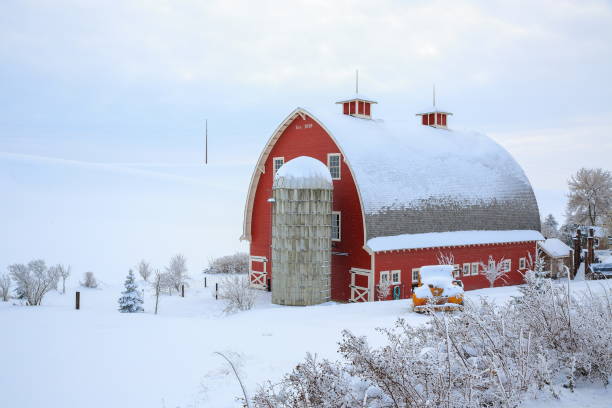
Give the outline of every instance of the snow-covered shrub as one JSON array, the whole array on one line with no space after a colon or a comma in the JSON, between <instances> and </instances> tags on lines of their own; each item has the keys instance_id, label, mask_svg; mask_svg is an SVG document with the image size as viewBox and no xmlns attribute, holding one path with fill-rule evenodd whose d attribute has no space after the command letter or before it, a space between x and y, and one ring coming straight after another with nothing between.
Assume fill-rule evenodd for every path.
<instances>
[{"instance_id":1,"label":"snow-covered shrub","mask_svg":"<svg viewBox=\"0 0 612 408\"><path fill-rule=\"evenodd\" d=\"M89 271L84 274L84 279L81 283L80 281L81 286L89 288L96 288L98 287L98 283L95 277L93 272Z\"/></svg>"},{"instance_id":2,"label":"snow-covered shrub","mask_svg":"<svg viewBox=\"0 0 612 408\"><path fill-rule=\"evenodd\" d=\"M55 266L51 267L54 271L54 272L57 276L57 277L62 279L62 294L65 294L65 287L66 279L70 276L71 272L71 268L68 264L68 266L60 265L62 264L58 264Z\"/></svg>"},{"instance_id":3,"label":"snow-covered shrub","mask_svg":"<svg viewBox=\"0 0 612 408\"><path fill-rule=\"evenodd\" d=\"M4 275L0 275L0 298L2 298L2 301L8 301L10 296L11 279L9 275L7 274L2 274Z\"/></svg>"},{"instance_id":4,"label":"snow-covered shrub","mask_svg":"<svg viewBox=\"0 0 612 408\"><path fill-rule=\"evenodd\" d=\"M225 312L229 313L237 311L244 311L252 308L256 299L256 292L250 288L250 281L248 275L234 275L224 277L219 283L219 298L225 300L226 302Z\"/></svg>"},{"instance_id":5,"label":"snow-covered shrub","mask_svg":"<svg viewBox=\"0 0 612 408\"><path fill-rule=\"evenodd\" d=\"M166 268L165 274L166 274L168 282L171 286L169 287L174 289L179 293L182 285L188 286L187 281L190 278L187 274L186 259L182 254L178 254L171 258L170 263Z\"/></svg>"},{"instance_id":6,"label":"snow-covered shrub","mask_svg":"<svg viewBox=\"0 0 612 408\"><path fill-rule=\"evenodd\" d=\"M500 279L504 280L504 276L510 271L505 269L506 267L506 259L503 258L497 261L490 255L486 264L484 262L480 262L480 268L483 274L489 283L491 288L494 287L495 282Z\"/></svg>"},{"instance_id":7,"label":"snow-covered shrub","mask_svg":"<svg viewBox=\"0 0 612 408\"><path fill-rule=\"evenodd\" d=\"M239 252L232 255L229 255L214 259L209 260L209 266L204 271L204 273L219 274L245 274L249 272L249 254Z\"/></svg>"},{"instance_id":8,"label":"snow-covered shrub","mask_svg":"<svg viewBox=\"0 0 612 408\"><path fill-rule=\"evenodd\" d=\"M380 281L380 282L376 289L377 293L378 300L386 300L389 296L391 292L392 283L388 280L383 280L385 281Z\"/></svg>"},{"instance_id":9,"label":"snow-covered shrub","mask_svg":"<svg viewBox=\"0 0 612 408\"><path fill-rule=\"evenodd\" d=\"M125 289L122 294L118 301L119 305L119 311L123 313L130 313L143 312L142 303L143 305L143 300L141 295L135 282L135 278L132 270L130 269L125 281Z\"/></svg>"},{"instance_id":10,"label":"snow-covered shrub","mask_svg":"<svg viewBox=\"0 0 612 408\"><path fill-rule=\"evenodd\" d=\"M387 336L387 344L380 347L371 347L366 339L345 331L339 348L342 362L315 361L310 357L277 384L268 383L259 390L253 401L256 407L317 406L323 400L323 406L337 407L356 406L376 408L381 407L517 407L531 393L546 389L556 396L558 386L574 387L576 377L606 383L612 372L612 293L608 289L603 296L588 293L574 299L567 295L567 287L537 281L532 272L521 295L501 307L483 298L477 305L467 301L463 313L434 313L426 326L412 327L400 318L394 328L380 330Z\"/></svg>"},{"instance_id":11,"label":"snow-covered shrub","mask_svg":"<svg viewBox=\"0 0 612 408\"><path fill-rule=\"evenodd\" d=\"M48 268L43 260L33 260L26 265L22 264L13 264L8 267L10 274L16 285L15 291L17 298L25 300L27 305L33 306L40 305L45 294L57 286L58 278L56 271Z\"/></svg>"}]
</instances>

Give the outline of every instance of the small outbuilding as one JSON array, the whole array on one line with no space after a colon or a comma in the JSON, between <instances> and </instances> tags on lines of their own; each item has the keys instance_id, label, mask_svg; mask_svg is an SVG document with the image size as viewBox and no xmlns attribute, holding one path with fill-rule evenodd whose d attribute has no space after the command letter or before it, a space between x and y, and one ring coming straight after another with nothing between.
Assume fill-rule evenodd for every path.
<instances>
[{"instance_id":1,"label":"small outbuilding","mask_svg":"<svg viewBox=\"0 0 612 408\"><path fill-rule=\"evenodd\" d=\"M565 275L565 267L570 268L571 260L571 248L557 238L550 238L538 243L538 256L545 261L545 269L551 277L557 278Z\"/></svg>"}]
</instances>

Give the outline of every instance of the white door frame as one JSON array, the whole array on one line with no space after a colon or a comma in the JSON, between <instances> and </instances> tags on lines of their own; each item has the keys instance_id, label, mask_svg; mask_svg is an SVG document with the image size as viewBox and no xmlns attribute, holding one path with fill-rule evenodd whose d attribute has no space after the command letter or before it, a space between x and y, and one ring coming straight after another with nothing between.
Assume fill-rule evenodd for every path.
<instances>
[{"instance_id":1,"label":"white door frame","mask_svg":"<svg viewBox=\"0 0 612 408\"><path fill-rule=\"evenodd\" d=\"M372 301L372 291L371 289L373 277L372 271L370 270L358 268L350 268L351 277L350 290L351 290L349 302L361 302ZM367 286L360 286L356 285L356 275L364 276L368 278L368 282Z\"/></svg>"},{"instance_id":2,"label":"white door frame","mask_svg":"<svg viewBox=\"0 0 612 408\"><path fill-rule=\"evenodd\" d=\"M250 256L249 264L249 268L250 286L253 288L267 290L268 287L267 282L267 258L263 256ZM259 262L263 263L263 271L253 271L253 262Z\"/></svg>"}]
</instances>

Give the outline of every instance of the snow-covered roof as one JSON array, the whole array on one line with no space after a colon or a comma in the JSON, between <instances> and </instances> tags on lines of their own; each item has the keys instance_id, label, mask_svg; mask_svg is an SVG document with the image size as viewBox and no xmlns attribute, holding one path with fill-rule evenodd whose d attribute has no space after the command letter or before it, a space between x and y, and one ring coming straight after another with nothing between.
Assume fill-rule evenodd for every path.
<instances>
[{"instance_id":1,"label":"snow-covered roof","mask_svg":"<svg viewBox=\"0 0 612 408\"><path fill-rule=\"evenodd\" d=\"M338 100L336 103L343 103L352 101L357 100L363 101L376 104L377 102L373 99L361 94L353 94L352 96Z\"/></svg>"},{"instance_id":2,"label":"snow-covered roof","mask_svg":"<svg viewBox=\"0 0 612 408\"><path fill-rule=\"evenodd\" d=\"M469 245L494 244L531 241L537 241L545 239L540 232L529 230L505 230L501 231L465 231L439 232L376 237L368 240L366 246L375 252L410 249L443 247Z\"/></svg>"},{"instance_id":3,"label":"snow-covered roof","mask_svg":"<svg viewBox=\"0 0 612 408\"><path fill-rule=\"evenodd\" d=\"M453 114L448 110L446 110L437 106L431 106L426 108L419 111L418 111L417 115L422 115L435 112L440 113L445 113L451 115Z\"/></svg>"},{"instance_id":4,"label":"snow-covered roof","mask_svg":"<svg viewBox=\"0 0 612 408\"><path fill-rule=\"evenodd\" d=\"M549 238L539 244L540 248L548 255L555 258L560 257L568 257L570 253L571 248L560 240L556 238Z\"/></svg>"},{"instance_id":5,"label":"snow-covered roof","mask_svg":"<svg viewBox=\"0 0 612 408\"><path fill-rule=\"evenodd\" d=\"M522 169L507 151L488 137L480 133L443 130L419 124L417 120L409 119L400 121L366 120L335 112L300 109L318 121L336 141L353 173L365 212L367 239L382 236L431 232L477 230L540 230L540 219L536 199L530 184Z\"/></svg>"},{"instance_id":6,"label":"snow-covered roof","mask_svg":"<svg viewBox=\"0 0 612 408\"><path fill-rule=\"evenodd\" d=\"M330 106L323 111L297 108L282 123L271 137L258 162L258 168L262 167L275 142L297 116L309 116L326 130L338 146L356 184L364 215L366 241L376 237L449 231L540 230L540 218L536 199L530 184L522 169L507 151L487 136L476 132L441 129L422 125L413 117L392 121L362 119L340 113L336 108ZM252 202L259 175L257 170L253 176L245 213L244 238L250 239Z\"/></svg>"},{"instance_id":7,"label":"snow-covered roof","mask_svg":"<svg viewBox=\"0 0 612 408\"><path fill-rule=\"evenodd\" d=\"M328 167L319 160L305 156L300 156L285 163L279 168L274 178L274 188L312 189L333 189L333 182Z\"/></svg>"}]
</instances>

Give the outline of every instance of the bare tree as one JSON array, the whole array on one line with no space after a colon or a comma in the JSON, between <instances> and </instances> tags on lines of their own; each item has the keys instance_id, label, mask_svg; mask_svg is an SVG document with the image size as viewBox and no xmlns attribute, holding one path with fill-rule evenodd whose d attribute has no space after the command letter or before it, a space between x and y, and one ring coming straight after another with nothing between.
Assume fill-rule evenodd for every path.
<instances>
[{"instance_id":1,"label":"bare tree","mask_svg":"<svg viewBox=\"0 0 612 408\"><path fill-rule=\"evenodd\" d=\"M148 279L151 275L152 272L149 263L142 259L138 265L138 271L143 280L148 281Z\"/></svg>"},{"instance_id":2,"label":"bare tree","mask_svg":"<svg viewBox=\"0 0 612 408\"><path fill-rule=\"evenodd\" d=\"M98 283L95 277L93 272L89 271L84 274L84 281L80 282L81 286L89 288L96 288L98 287Z\"/></svg>"},{"instance_id":3,"label":"bare tree","mask_svg":"<svg viewBox=\"0 0 612 408\"><path fill-rule=\"evenodd\" d=\"M496 281L503 278L510 270L506 263L508 262L505 258L501 258L498 262L490 255L488 258L488 263L480 262L480 267L483 272L482 273L489 282L492 289Z\"/></svg>"},{"instance_id":4,"label":"bare tree","mask_svg":"<svg viewBox=\"0 0 612 408\"><path fill-rule=\"evenodd\" d=\"M166 288L173 287L168 276L166 273L163 273L156 269L151 284L154 291L155 299L156 297L155 304L155 315L158 311L159 297L163 290L168 289Z\"/></svg>"},{"instance_id":5,"label":"bare tree","mask_svg":"<svg viewBox=\"0 0 612 408\"><path fill-rule=\"evenodd\" d=\"M569 220L578 224L592 226L599 225L603 222L602 218L609 214L612 207L612 174L608 171L600 168L592 169L582 168L568 180L569 194L569 200L567 206L567 216Z\"/></svg>"},{"instance_id":6,"label":"bare tree","mask_svg":"<svg viewBox=\"0 0 612 408\"><path fill-rule=\"evenodd\" d=\"M189 279L187 272L186 261L185 257L181 254L177 254L172 258L168 267L166 267L166 273L172 284L172 286L178 293L183 285L187 286L187 279Z\"/></svg>"},{"instance_id":7,"label":"bare tree","mask_svg":"<svg viewBox=\"0 0 612 408\"><path fill-rule=\"evenodd\" d=\"M382 281L382 279L376 289L377 291L378 300L383 300L387 299L390 294L392 285L391 281L387 279L387 280Z\"/></svg>"},{"instance_id":8,"label":"bare tree","mask_svg":"<svg viewBox=\"0 0 612 408\"><path fill-rule=\"evenodd\" d=\"M452 252L444 253L440 251L437 257L438 264L441 265L454 265L455 263L454 256Z\"/></svg>"},{"instance_id":9,"label":"bare tree","mask_svg":"<svg viewBox=\"0 0 612 408\"><path fill-rule=\"evenodd\" d=\"M30 261L27 266L23 264L13 264L8 267L12 278L16 284L16 292L18 297L26 300L26 304L32 306L40 305L45 294L57 286L58 278L56 271L52 268L48 268L42 259Z\"/></svg>"},{"instance_id":10,"label":"bare tree","mask_svg":"<svg viewBox=\"0 0 612 408\"><path fill-rule=\"evenodd\" d=\"M0 276L0 296L4 302L8 301L9 300L9 296L11 284L11 279L9 275L10 274L4 274Z\"/></svg>"},{"instance_id":11,"label":"bare tree","mask_svg":"<svg viewBox=\"0 0 612 408\"><path fill-rule=\"evenodd\" d=\"M542 231L541 231L545 238L558 238L559 236L558 223L552 214L549 214L542 222Z\"/></svg>"},{"instance_id":12,"label":"bare tree","mask_svg":"<svg viewBox=\"0 0 612 408\"><path fill-rule=\"evenodd\" d=\"M66 280L71 274L71 268L72 267L59 264L53 267L53 268L58 277L62 279L62 294L65 294L66 289L65 282L66 284Z\"/></svg>"}]
</instances>

